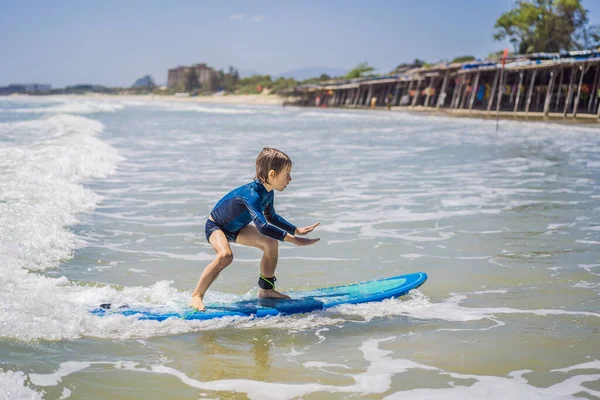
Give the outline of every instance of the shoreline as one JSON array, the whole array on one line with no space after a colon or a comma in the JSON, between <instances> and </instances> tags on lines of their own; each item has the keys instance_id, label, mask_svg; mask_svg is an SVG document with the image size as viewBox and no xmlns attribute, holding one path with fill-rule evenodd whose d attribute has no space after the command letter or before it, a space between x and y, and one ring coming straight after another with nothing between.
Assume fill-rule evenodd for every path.
<instances>
[{"instance_id":1,"label":"shoreline","mask_svg":"<svg viewBox=\"0 0 600 400\"><path fill-rule=\"evenodd\" d=\"M158 95L154 94L142 95L132 95L102 94L90 93L79 96L85 97L100 98L113 98L142 100L153 101L157 100L162 101L185 102L193 103L216 104L229 104L262 105L282 105L286 99L277 95L238 95L208 96L180 97L172 95ZM80 95L69 95L69 97L76 97Z\"/></svg>"},{"instance_id":2,"label":"shoreline","mask_svg":"<svg viewBox=\"0 0 600 400\"><path fill-rule=\"evenodd\" d=\"M85 97L100 97L142 99L150 101L157 100L166 101L211 104L258 105L274 105L283 106L287 99L277 95L242 95L210 96L178 97L171 95L120 95L86 94ZM383 107L370 108L372 107L343 106L341 107L325 107L325 109L354 110L366 110L383 111L404 112L445 116L461 118L496 119L496 113L479 110L453 110L441 108L420 106L412 107L391 107L390 111ZM573 124L586 126L599 124L600 120L595 116L583 114L579 114L577 118L573 118L569 113L566 118L560 113L550 113L547 118L540 112L522 112L500 111L499 120L508 120L530 122L536 122L555 123L569 125ZM318 108L289 104L290 107L307 108Z\"/></svg>"},{"instance_id":3,"label":"shoreline","mask_svg":"<svg viewBox=\"0 0 600 400\"><path fill-rule=\"evenodd\" d=\"M39 96L17 95L13 97L47 97L80 98L113 99L138 100L151 102L159 101L189 103L242 105L270 105L283 106L288 98L275 95L237 95L215 96L178 97L171 95L129 95L109 94L89 93L80 95L61 95ZM443 116L459 118L496 119L496 111L490 112L482 110L462 110L420 106L412 107L406 107L394 106L389 110L384 107L351 106L329 107L300 106L289 103L289 107L312 109L317 108L350 111L355 110L359 111L402 112ZM501 111L497 117L501 120L553 123L565 125L576 125L591 126L600 124L600 120L594 115L580 114L575 118L569 113L565 119L562 113L550 113L547 117L540 112L523 112Z\"/></svg>"},{"instance_id":4,"label":"shoreline","mask_svg":"<svg viewBox=\"0 0 600 400\"><path fill-rule=\"evenodd\" d=\"M409 112L418 114L421 113L457 118L461 118L493 120L497 119L502 120L528 122L534 122L551 123L565 125L582 125L587 126L594 125L598 125L600 121L596 116L585 114L580 114L574 119L570 113L565 118L562 113L550 113L547 117L541 112L531 112L527 113L523 112L501 111L496 116L496 112L489 112L482 110L452 110L440 108L419 106L412 108L392 107L391 111ZM383 107L382 111L386 111Z\"/></svg>"}]
</instances>

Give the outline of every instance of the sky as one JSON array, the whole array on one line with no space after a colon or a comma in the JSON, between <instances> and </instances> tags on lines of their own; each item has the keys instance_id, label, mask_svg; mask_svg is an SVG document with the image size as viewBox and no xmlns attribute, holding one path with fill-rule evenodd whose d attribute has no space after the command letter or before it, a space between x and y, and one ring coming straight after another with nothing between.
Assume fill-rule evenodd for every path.
<instances>
[{"instance_id":1,"label":"sky","mask_svg":"<svg viewBox=\"0 0 600 400\"><path fill-rule=\"evenodd\" d=\"M499 16L512 8L515 0L408 0L280 1L126 0L0 0L0 86L16 83L45 83L57 88L78 84L99 84L109 86L130 86L137 79L147 74L151 75L157 84L166 84L168 68L205 62L216 69L228 69L231 65L241 71L253 71L274 76L293 69L309 67L328 67L350 69L364 60L381 72L389 72L399 64L419 58L429 62L452 59L463 54L481 57L510 46L508 42L498 42L493 40L494 24ZM581 0L588 11L591 24L600 24L600 0Z\"/></svg>"}]
</instances>

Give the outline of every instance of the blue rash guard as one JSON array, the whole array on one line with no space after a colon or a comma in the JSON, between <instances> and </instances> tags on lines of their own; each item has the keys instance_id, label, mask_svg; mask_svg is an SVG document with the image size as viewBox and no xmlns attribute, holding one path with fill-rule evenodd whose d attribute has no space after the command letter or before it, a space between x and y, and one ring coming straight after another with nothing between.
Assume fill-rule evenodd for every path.
<instances>
[{"instance_id":1,"label":"blue rash guard","mask_svg":"<svg viewBox=\"0 0 600 400\"><path fill-rule=\"evenodd\" d=\"M274 191L268 192L262 183L258 179L235 189L223 197L214 207L210 215L214 221L207 221L206 231L207 241L216 228L222 230L230 242L234 242L240 230L253 221L260 233L278 240L283 241L287 233L294 234L296 227L281 217L276 213L273 205L274 199Z\"/></svg>"}]
</instances>

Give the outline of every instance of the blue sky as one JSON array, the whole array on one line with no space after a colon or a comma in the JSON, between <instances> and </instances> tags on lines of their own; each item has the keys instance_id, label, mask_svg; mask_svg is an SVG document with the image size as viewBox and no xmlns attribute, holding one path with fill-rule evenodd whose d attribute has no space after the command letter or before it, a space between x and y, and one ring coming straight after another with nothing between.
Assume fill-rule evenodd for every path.
<instances>
[{"instance_id":1,"label":"blue sky","mask_svg":"<svg viewBox=\"0 0 600 400\"><path fill-rule=\"evenodd\" d=\"M398 64L419 58L431 62L467 54L483 57L508 45L493 40L493 26L497 18L512 7L514 0L477 0L299 1L267 1L115 0L90 1L80 0L0 0L0 87L12 83L48 83L55 87L84 83L102 84L110 86L129 86L139 77L149 73L159 85L166 82L168 69L180 65L205 62L214 67L226 69L232 65L239 69L275 75L296 68L322 66L348 69L365 60L381 71L389 71ZM600 24L600 0L583 0L592 24Z\"/></svg>"}]
</instances>

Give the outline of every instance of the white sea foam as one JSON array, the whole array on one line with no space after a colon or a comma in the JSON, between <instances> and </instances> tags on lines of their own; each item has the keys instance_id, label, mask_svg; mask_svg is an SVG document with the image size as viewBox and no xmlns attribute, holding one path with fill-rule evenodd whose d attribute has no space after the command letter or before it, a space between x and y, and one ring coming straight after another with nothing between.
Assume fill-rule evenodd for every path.
<instances>
[{"instance_id":1,"label":"white sea foam","mask_svg":"<svg viewBox=\"0 0 600 400\"><path fill-rule=\"evenodd\" d=\"M3 309L0 315L0 337L10 337L21 340L34 340L38 338L59 338L75 334L71 329L79 323L70 318L81 303L77 296L85 296L85 289L70 284L66 278L48 278L28 271L54 268L61 261L71 257L73 251L80 243L67 227L76 223L79 213L92 210L100 199L98 195L83 186L82 182L89 178L101 178L114 173L117 164L121 159L115 149L97 137L104 127L99 122L79 116L65 115L55 115L32 121L0 123L0 135L5 141L0 149L0 168L3 178L0 182L0 250L0 282L3 289L0 293L0 303Z\"/></svg>"},{"instance_id":2,"label":"white sea foam","mask_svg":"<svg viewBox=\"0 0 600 400\"><path fill-rule=\"evenodd\" d=\"M95 317L88 312L100 303L127 304L133 307L143 305L165 306L174 311L183 311L190 294L176 290L169 281L161 281L149 287L130 287L119 290L108 286L94 287L72 285L66 278L54 279L44 278L42 282L34 274L17 274L17 278L6 283L13 289L7 293L0 294L0 304L8 305L0 315L0 336L28 341L42 339L49 340L72 339L80 337L119 338L142 338L232 327L239 329L278 329L294 331L351 324L356 315L367 321L377 318L398 317L408 317L418 320L442 320L465 325L446 330L472 330L470 323L474 321L488 320L493 323L484 329L478 326L477 330L485 330L504 325L501 315L529 314L541 317L555 316L590 317L600 318L600 313L554 309L479 308L467 307L460 304L467 298L467 294L457 294L441 302L432 302L418 291L413 291L409 299L391 299L373 303L339 306L332 309L299 316L281 316L265 318L225 318L203 321L185 320L174 318L161 322L138 319L134 316L128 317L118 315ZM250 292L243 296L229 295L209 290L206 302L228 302L254 298L257 294ZM478 295L501 293L500 290L472 293Z\"/></svg>"},{"instance_id":3,"label":"white sea foam","mask_svg":"<svg viewBox=\"0 0 600 400\"><path fill-rule=\"evenodd\" d=\"M87 101L67 101L61 104L50 103L47 107L16 108L10 109L9 112L17 113L50 114L88 114L104 112L113 113L123 108L123 104L111 102Z\"/></svg>"},{"instance_id":4,"label":"white sea foam","mask_svg":"<svg viewBox=\"0 0 600 400\"><path fill-rule=\"evenodd\" d=\"M523 375L532 371L526 370L514 371L505 376L492 376L457 373L406 359L392 357L392 352L380 349L380 344L388 341L400 340L396 337L368 340L359 347L367 366L359 371L347 365L319 360L307 361L302 364L305 369L317 369L352 382L340 385L316 383L283 383L259 381L247 379L226 379L203 381L191 378L186 373L162 364L141 365L135 362L66 362L60 365L56 372L48 374L30 374L33 383L38 382L43 385L57 385L63 377L94 365L111 365L122 372L170 375L180 380L184 385L207 392L232 392L246 395L249 399L263 399L284 400L302 397L315 393L348 393L361 396L370 395L380 395L389 391L392 386L392 379L412 371L427 371L440 379L448 382L448 387L421 388L401 391L388 395L385 399L440 399L474 399L485 398L496 399L519 398L534 399L557 398L572 398L575 394L585 393L592 396L600 395L600 391L589 388L585 383L595 381L600 378L600 362L594 361L553 370L555 372L569 373L576 370L593 370L594 373L563 377L559 382L547 387L538 387L530 384Z\"/></svg>"},{"instance_id":5,"label":"white sea foam","mask_svg":"<svg viewBox=\"0 0 600 400\"><path fill-rule=\"evenodd\" d=\"M0 123L0 135L13 138L15 142L0 147L0 169L4 178L0 182L0 236L4 238L0 246L0 272L3 276L16 273L19 268L42 269L56 266L57 262L69 256L76 243L74 235L63 228L75 223L77 213L93 209L100 197L80 184L82 180L92 177L103 177L113 173L120 157L113 148L95 136L104 128L99 122L77 116L60 115L26 122Z\"/></svg>"},{"instance_id":6,"label":"white sea foam","mask_svg":"<svg viewBox=\"0 0 600 400\"><path fill-rule=\"evenodd\" d=\"M576 240L576 243L589 244L599 245L600 243L600 241L588 240L578 240L580 239Z\"/></svg>"},{"instance_id":7,"label":"white sea foam","mask_svg":"<svg viewBox=\"0 0 600 400\"><path fill-rule=\"evenodd\" d=\"M11 371L4 371L0 370L0 400L14 400L29 399L33 400L44 399L41 393L37 392L26 386L26 381L27 377L26 374L20 371L15 372Z\"/></svg>"},{"instance_id":8,"label":"white sea foam","mask_svg":"<svg viewBox=\"0 0 600 400\"><path fill-rule=\"evenodd\" d=\"M187 111L211 114L256 114L257 110L245 107L237 107L233 106L229 107L218 107L209 105L205 106L187 102L154 102L147 105L150 107L165 111Z\"/></svg>"},{"instance_id":9,"label":"white sea foam","mask_svg":"<svg viewBox=\"0 0 600 400\"><path fill-rule=\"evenodd\" d=\"M396 299L389 299L379 303L368 303L353 305L342 305L330 310L339 312L346 316L354 315L359 316L368 321L374 318L397 316L405 316L422 320L442 320L450 322L467 322L483 320L488 320L495 323L488 328L482 328L482 330L504 325L499 316L505 314L530 314L542 317L563 315L585 317L590 316L600 318L600 313L581 311L571 311L559 309L518 309L506 307L489 308L465 307L460 304L467 298L469 294L456 294L441 302L432 302L425 296L417 290L412 290L410 300ZM499 293L498 291L482 291L470 294L478 294ZM451 330L470 330L468 324L463 328L457 328Z\"/></svg>"},{"instance_id":10,"label":"white sea foam","mask_svg":"<svg viewBox=\"0 0 600 400\"><path fill-rule=\"evenodd\" d=\"M591 274L598 276L600 276L600 272L597 272L599 273L593 271L594 268L600 268L600 264L578 264L578 267L584 269Z\"/></svg>"},{"instance_id":11,"label":"white sea foam","mask_svg":"<svg viewBox=\"0 0 600 400\"><path fill-rule=\"evenodd\" d=\"M61 378L62 378L71 374L87 368L91 365L90 363L78 362L64 362L56 372L49 374L37 374L33 373L29 374L29 378L32 383L37 386L54 386L61 382Z\"/></svg>"}]
</instances>

